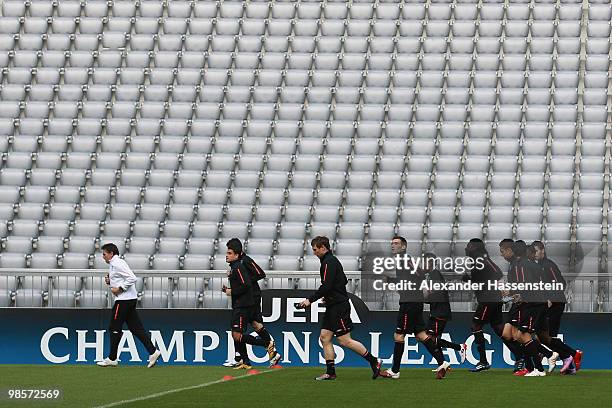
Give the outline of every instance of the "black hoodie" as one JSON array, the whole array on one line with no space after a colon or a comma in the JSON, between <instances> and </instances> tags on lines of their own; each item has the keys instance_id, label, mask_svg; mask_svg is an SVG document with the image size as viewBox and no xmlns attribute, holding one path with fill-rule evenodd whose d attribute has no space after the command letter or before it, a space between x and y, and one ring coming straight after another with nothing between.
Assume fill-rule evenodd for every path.
<instances>
[{"instance_id":1,"label":"black hoodie","mask_svg":"<svg viewBox=\"0 0 612 408\"><path fill-rule=\"evenodd\" d=\"M542 260L538 261L538 264L542 266L544 270L543 281L548 283L552 283L553 281L562 283L565 289L567 284L558 267L552 260L545 256ZM566 297L564 291L560 290L561 291L551 291L547 293L548 299L553 302L557 302L566 303Z\"/></svg>"},{"instance_id":2,"label":"black hoodie","mask_svg":"<svg viewBox=\"0 0 612 408\"><path fill-rule=\"evenodd\" d=\"M320 269L321 285L314 294L308 298L311 303L323 298L327 306L344 302L350 300L346 288L348 280L338 259L332 254L331 249L320 258L321 264Z\"/></svg>"},{"instance_id":3,"label":"black hoodie","mask_svg":"<svg viewBox=\"0 0 612 408\"><path fill-rule=\"evenodd\" d=\"M474 259L480 258L484 267L480 268L475 267L471 269L471 281L474 283L481 283L483 290L475 291L475 295L478 302L480 303L501 302L501 295L500 291L488 289L489 282L499 281L504 276L501 270L489 257L485 252L475 254L471 257Z\"/></svg>"},{"instance_id":4,"label":"black hoodie","mask_svg":"<svg viewBox=\"0 0 612 408\"><path fill-rule=\"evenodd\" d=\"M252 283L246 268L240 259L239 259L230 263L230 267L231 269L229 277L229 281L231 289L232 308L244 308L254 306L254 301Z\"/></svg>"},{"instance_id":5,"label":"black hoodie","mask_svg":"<svg viewBox=\"0 0 612 408\"><path fill-rule=\"evenodd\" d=\"M261 289L258 283L259 280L263 279L267 276L264 271L252 258L245 254L243 254L241 260L249 275L251 279L254 301L255 304L261 304Z\"/></svg>"}]
</instances>

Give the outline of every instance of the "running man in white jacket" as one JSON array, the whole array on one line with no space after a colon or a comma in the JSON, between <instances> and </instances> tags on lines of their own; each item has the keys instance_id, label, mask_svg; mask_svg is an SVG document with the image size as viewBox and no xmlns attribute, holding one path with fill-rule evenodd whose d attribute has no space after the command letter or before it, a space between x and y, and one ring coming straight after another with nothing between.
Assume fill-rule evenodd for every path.
<instances>
[{"instance_id":1,"label":"running man in white jacket","mask_svg":"<svg viewBox=\"0 0 612 408\"><path fill-rule=\"evenodd\" d=\"M135 285L137 278L127 263L119 257L118 247L112 243L108 243L102 246L102 255L105 262L109 264L109 273L105 279L110 288L115 300L112 310L111 319L109 327L110 339L110 353L108 357L96 364L103 367L118 365L117 352L122 335L123 322L127 323L129 329L142 343L146 348L149 354L147 367L151 368L155 365L161 353L152 343L150 337L146 332L136 310L137 296Z\"/></svg>"}]
</instances>

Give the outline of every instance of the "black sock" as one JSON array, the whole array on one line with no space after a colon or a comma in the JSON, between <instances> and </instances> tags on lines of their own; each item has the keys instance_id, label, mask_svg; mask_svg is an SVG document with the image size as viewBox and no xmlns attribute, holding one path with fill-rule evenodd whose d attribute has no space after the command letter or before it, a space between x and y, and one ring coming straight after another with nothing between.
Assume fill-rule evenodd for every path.
<instances>
[{"instance_id":1,"label":"black sock","mask_svg":"<svg viewBox=\"0 0 612 408\"><path fill-rule=\"evenodd\" d=\"M396 373L399 373L400 369L401 361L403 354L405 345L403 341L401 342L395 341L394 345L393 360L392 371Z\"/></svg>"},{"instance_id":2,"label":"black sock","mask_svg":"<svg viewBox=\"0 0 612 408\"><path fill-rule=\"evenodd\" d=\"M538 349L539 353L548 358L552 357L553 353L550 349L546 347L541 343L538 342Z\"/></svg>"},{"instance_id":3,"label":"black sock","mask_svg":"<svg viewBox=\"0 0 612 408\"><path fill-rule=\"evenodd\" d=\"M525 368L530 372L534 370L534 366L533 359L531 356L529 356L525 358Z\"/></svg>"},{"instance_id":4,"label":"black sock","mask_svg":"<svg viewBox=\"0 0 612 408\"><path fill-rule=\"evenodd\" d=\"M329 375L335 375L335 365L334 360L326 360L326 373Z\"/></svg>"},{"instance_id":5,"label":"black sock","mask_svg":"<svg viewBox=\"0 0 612 408\"><path fill-rule=\"evenodd\" d=\"M361 356L366 360L367 361L368 361L371 367L374 368L377 366L378 362L377 358L373 357L369 351L365 351L367 352Z\"/></svg>"},{"instance_id":6,"label":"black sock","mask_svg":"<svg viewBox=\"0 0 612 408\"><path fill-rule=\"evenodd\" d=\"M480 358L479 362L483 364L488 364L488 360L486 354L486 350L484 334L481 329L480 331L476 332L473 333L475 338L475 341L477 346L477 350L479 354Z\"/></svg>"},{"instance_id":7,"label":"black sock","mask_svg":"<svg viewBox=\"0 0 612 408\"><path fill-rule=\"evenodd\" d=\"M502 341L513 354L515 359L515 361L517 361L521 359L523 354L520 346L516 341L512 340L507 340L502 338Z\"/></svg>"},{"instance_id":8,"label":"black sock","mask_svg":"<svg viewBox=\"0 0 612 408\"><path fill-rule=\"evenodd\" d=\"M543 371L543 365L542 367L540 356L539 358L538 341L532 340L523 345L524 352L526 357L532 357L533 363L534 368L540 371Z\"/></svg>"},{"instance_id":9,"label":"black sock","mask_svg":"<svg viewBox=\"0 0 612 408\"><path fill-rule=\"evenodd\" d=\"M444 348L448 348L459 351L460 349L461 351L461 345L456 343L451 342L447 340L440 338L437 339L438 346Z\"/></svg>"},{"instance_id":10,"label":"black sock","mask_svg":"<svg viewBox=\"0 0 612 408\"><path fill-rule=\"evenodd\" d=\"M246 343L241 342L239 343L238 344L239 358L242 360L243 364L249 365L251 364L250 359L249 359L247 350Z\"/></svg>"},{"instance_id":11,"label":"black sock","mask_svg":"<svg viewBox=\"0 0 612 408\"><path fill-rule=\"evenodd\" d=\"M113 360L117 360L117 354L118 348L122 335L122 331L111 330L110 333L110 348L109 359Z\"/></svg>"},{"instance_id":12,"label":"black sock","mask_svg":"<svg viewBox=\"0 0 612 408\"><path fill-rule=\"evenodd\" d=\"M267 347L270 341L266 341L260 338L257 338L247 334L243 334L241 338L241 342L248 344L254 345L256 346Z\"/></svg>"},{"instance_id":13,"label":"black sock","mask_svg":"<svg viewBox=\"0 0 612 408\"><path fill-rule=\"evenodd\" d=\"M271 341L271 337L269 333L265 328L266 327L262 327L259 331L256 331L259 337L267 342L269 342Z\"/></svg>"},{"instance_id":14,"label":"black sock","mask_svg":"<svg viewBox=\"0 0 612 408\"><path fill-rule=\"evenodd\" d=\"M543 372L544 370L542 363L542 357L539 355L535 355L537 356L533 357L532 356L535 369L539 370L539 371Z\"/></svg>"},{"instance_id":15,"label":"black sock","mask_svg":"<svg viewBox=\"0 0 612 408\"><path fill-rule=\"evenodd\" d=\"M560 357L564 359L575 355L577 351L559 339L557 338L551 338L550 344L551 348L559 353Z\"/></svg>"},{"instance_id":16,"label":"black sock","mask_svg":"<svg viewBox=\"0 0 612 408\"><path fill-rule=\"evenodd\" d=\"M423 343L426 347L429 352L432 356L437 361L438 365L440 365L444 362L444 358L441 350L437 345L435 341L430 337L428 337Z\"/></svg>"},{"instance_id":17,"label":"black sock","mask_svg":"<svg viewBox=\"0 0 612 408\"><path fill-rule=\"evenodd\" d=\"M509 340L507 344L514 348L515 364L514 370L515 372L519 369L526 369L526 360L524 350L522 344L521 344L514 340Z\"/></svg>"}]
</instances>

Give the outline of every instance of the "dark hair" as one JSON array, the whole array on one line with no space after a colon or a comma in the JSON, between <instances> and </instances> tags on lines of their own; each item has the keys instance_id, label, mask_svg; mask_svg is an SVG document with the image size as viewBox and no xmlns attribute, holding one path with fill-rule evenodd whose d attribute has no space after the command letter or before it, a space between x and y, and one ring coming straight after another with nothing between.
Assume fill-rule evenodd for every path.
<instances>
[{"instance_id":1,"label":"dark hair","mask_svg":"<svg viewBox=\"0 0 612 408\"><path fill-rule=\"evenodd\" d=\"M397 235L393 237L392 240L400 240L402 243L402 245L407 246L407 241L404 237Z\"/></svg>"},{"instance_id":2,"label":"dark hair","mask_svg":"<svg viewBox=\"0 0 612 408\"><path fill-rule=\"evenodd\" d=\"M487 252L484 242L479 238L471 238L467 245L465 249L466 255L473 257L481 256L488 253Z\"/></svg>"},{"instance_id":3,"label":"dark hair","mask_svg":"<svg viewBox=\"0 0 612 408\"><path fill-rule=\"evenodd\" d=\"M535 248L542 250L545 250L545 246L544 245L541 241L537 240L535 241L533 241L531 245Z\"/></svg>"},{"instance_id":4,"label":"dark hair","mask_svg":"<svg viewBox=\"0 0 612 408\"><path fill-rule=\"evenodd\" d=\"M328 238L324 236L316 236L316 237L312 239L311 244L312 247L324 247L328 250L330 250L330 243Z\"/></svg>"},{"instance_id":5,"label":"dark hair","mask_svg":"<svg viewBox=\"0 0 612 408\"><path fill-rule=\"evenodd\" d=\"M536 247L532 244L530 245L528 245L526 251L528 257L536 256L535 255Z\"/></svg>"},{"instance_id":6,"label":"dark hair","mask_svg":"<svg viewBox=\"0 0 612 408\"><path fill-rule=\"evenodd\" d=\"M512 250L515 256L522 257L526 255L527 251L527 247L526 243L522 240L518 240L514 242L512 246Z\"/></svg>"},{"instance_id":7,"label":"dark hair","mask_svg":"<svg viewBox=\"0 0 612 408\"><path fill-rule=\"evenodd\" d=\"M104 251L109 252L114 254L112 255L119 255L119 251L117 246L113 243L107 243L103 245L101 249Z\"/></svg>"},{"instance_id":8,"label":"dark hair","mask_svg":"<svg viewBox=\"0 0 612 408\"><path fill-rule=\"evenodd\" d=\"M231 250L235 253L240 255L242 253L242 249L243 249L241 241L237 238L231 238L228 242L227 240L226 247Z\"/></svg>"},{"instance_id":9,"label":"dark hair","mask_svg":"<svg viewBox=\"0 0 612 408\"><path fill-rule=\"evenodd\" d=\"M499 244L500 248L505 249L513 249L513 245L514 241L512 239L508 238L501 240Z\"/></svg>"}]
</instances>

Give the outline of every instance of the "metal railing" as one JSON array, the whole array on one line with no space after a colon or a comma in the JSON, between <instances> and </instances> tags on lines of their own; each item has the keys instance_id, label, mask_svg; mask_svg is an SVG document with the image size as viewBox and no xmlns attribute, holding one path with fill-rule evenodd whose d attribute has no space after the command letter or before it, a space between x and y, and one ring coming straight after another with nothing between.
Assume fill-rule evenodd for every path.
<instances>
[{"instance_id":1,"label":"metal railing","mask_svg":"<svg viewBox=\"0 0 612 408\"><path fill-rule=\"evenodd\" d=\"M107 308L111 306L112 296L104 280L107 271L98 269L18 269L0 268L0 307L73 308ZM227 284L226 272L222 270L170 270L166 271L150 270L134 270L138 280L136 284L140 307L149 308L230 308L229 300L221 291L222 284ZM568 312L612 312L612 303L610 299L610 284L612 274L581 273L564 275L568 283L566 290ZM320 284L319 271L267 271L267 278L260 283L262 290L279 289L315 290ZM395 310L399 307L397 293L382 292L375 298L362 298L371 310ZM473 311L476 303L472 292L460 291L449 291L453 311ZM360 271L347 271L348 291L361 298L362 292L362 276ZM460 278L457 274L445 274L447 280L456 280Z\"/></svg>"}]
</instances>

